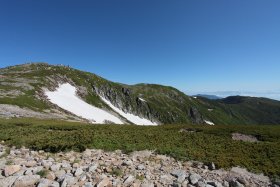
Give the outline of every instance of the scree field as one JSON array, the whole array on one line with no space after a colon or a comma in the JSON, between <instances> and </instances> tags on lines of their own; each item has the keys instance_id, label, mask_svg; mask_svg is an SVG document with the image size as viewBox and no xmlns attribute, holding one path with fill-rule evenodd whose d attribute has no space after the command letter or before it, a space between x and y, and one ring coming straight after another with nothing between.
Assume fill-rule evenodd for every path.
<instances>
[{"instance_id":1,"label":"scree field","mask_svg":"<svg viewBox=\"0 0 280 187\"><path fill-rule=\"evenodd\" d=\"M0 141L4 141L7 145L19 147L24 146L36 150L43 150L53 152L67 151L71 150L82 151L87 148L91 148L109 150L115 150L119 149L126 153L137 150L153 150L158 153L168 155L180 160L194 160L201 161L205 163L213 162L220 168L228 168L232 166L239 166L244 167L254 172L263 173L272 177L280 177L280 126L264 126L260 125L256 126L248 126L238 125L234 126L226 125L205 126L191 125L172 125L150 126L120 125L96 125L62 121L30 119L26 118L24 119L0 119ZM259 142L247 142L232 140L232 132L256 136Z\"/></svg>"}]
</instances>

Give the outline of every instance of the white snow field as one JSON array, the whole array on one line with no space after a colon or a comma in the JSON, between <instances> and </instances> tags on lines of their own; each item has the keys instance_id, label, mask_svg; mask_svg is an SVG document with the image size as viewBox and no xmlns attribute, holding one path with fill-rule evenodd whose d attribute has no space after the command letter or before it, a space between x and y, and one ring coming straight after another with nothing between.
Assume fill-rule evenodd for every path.
<instances>
[{"instance_id":1,"label":"white snow field","mask_svg":"<svg viewBox=\"0 0 280 187\"><path fill-rule=\"evenodd\" d=\"M46 91L45 94L52 103L57 105L63 109L64 109L76 115L89 120L93 122L93 123L104 124L106 120L108 120L114 123L119 124L123 124L123 122L117 117L99 108L93 106L87 103L81 99L76 95L76 88L68 83L66 83L59 86L56 91Z\"/></svg>"},{"instance_id":2,"label":"white snow field","mask_svg":"<svg viewBox=\"0 0 280 187\"><path fill-rule=\"evenodd\" d=\"M143 118L140 117L130 113L126 113L124 112L120 109L116 107L108 100L101 96L99 97L116 112L131 122L137 125L151 125L155 126L158 125L158 124L147 119Z\"/></svg>"},{"instance_id":3,"label":"white snow field","mask_svg":"<svg viewBox=\"0 0 280 187\"><path fill-rule=\"evenodd\" d=\"M207 120L204 120L205 123L209 125L216 125L212 122Z\"/></svg>"}]
</instances>

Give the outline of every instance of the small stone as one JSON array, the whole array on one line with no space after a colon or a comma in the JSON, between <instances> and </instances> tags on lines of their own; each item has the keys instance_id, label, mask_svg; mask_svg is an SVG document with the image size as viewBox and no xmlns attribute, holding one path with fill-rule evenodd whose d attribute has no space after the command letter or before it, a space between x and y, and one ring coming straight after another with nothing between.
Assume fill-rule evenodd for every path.
<instances>
[{"instance_id":1,"label":"small stone","mask_svg":"<svg viewBox=\"0 0 280 187\"><path fill-rule=\"evenodd\" d=\"M8 187L12 186L18 177L19 176L11 176L1 179L0 180L0 186L3 187Z\"/></svg>"},{"instance_id":2,"label":"small stone","mask_svg":"<svg viewBox=\"0 0 280 187\"><path fill-rule=\"evenodd\" d=\"M181 175L186 175L186 172L183 170L174 170L171 172L171 176L172 175L176 177L179 177Z\"/></svg>"},{"instance_id":3,"label":"small stone","mask_svg":"<svg viewBox=\"0 0 280 187\"><path fill-rule=\"evenodd\" d=\"M134 176L130 175L125 179L124 184L124 185L128 185L132 183L135 179Z\"/></svg>"},{"instance_id":4,"label":"small stone","mask_svg":"<svg viewBox=\"0 0 280 187\"><path fill-rule=\"evenodd\" d=\"M83 181L82 182L86 181L87 177L86 174L82 174L79 179L79 181Z\"/></svg>"},{"instance_id":5,"label":"small stone","mask_svg":"<svg viewBox=\"0 0 280 187\"><path fill-rule=\"evenodd\" d=\"M44 169L43 166L35 166L37 167L29 168L33 170L33 174L36 174Z\"/></svg>"},{"instance_id":6,"label":"small stone","mask_svg":"<svg viewBox=\"0 0 280 187\"><path fill-rule=\"evenodd\" d=\"M83 156L86 157L90 157L91 155L91 150L87 149L83 152Z\"/></svg>"},{"instance_id":7,"label":"small stone","mask_svg":"<svg viewBox=\"0 0 280 187\"><path fill-rule=\"evenodd\" d=\"M144 170L145 168L145 166L141 164L137 166L137 170Z\"/></svg>"},{"instance_id":8,"label":"small stone","mask_svg":"<svg viewBox=\"0 0 280 187\"><path fill-rule=\"evenodd\" d=\"M71 165L68 163L62 163L61 167L64 168L71 168Z\"/></svg>"},{"instance_id":9,"label":"small stone","mask_svg":"<svg viewBox=\"0 0 280 187\"><path fill-rule=\"evenodd\" d=\"M90 182L86 182L84 185L84 187L94 187L92 183Z\"/></svg>"},{"instance_id":10,"label":"small stone","mask_svg":"<svg viewBox=\"0 0 280 187\"><path fill-rule=\"evenodd\" d=\"M154 184L151 182L146 181L139 186L141 187L154 187Z\"/></svg>"},{"instance_id":11,"label":"small stone","mask_svg":"<svg viewBox=\"0 0 280 187\"><path fill-rule=\"evenodd\" d=\"M41 164L44 168L48 169L53 165L52 162L44 160L41 162Z\"/></svg>"},{"instance_id":12,"label":"small stone","mask_svg":"<svg viewBox=\"0 0 280 187\"><path fill-rule=\"evenodd\" d=\"M37 187L59 187L59 183L58 182L46 179L40 179L39 183L38 183Z\"/></svg>"},{"instance_id":13,"label":"small stone","mask_svg":"<svg viewBox=\"0 0 280 187\"><path fill-rule=\"evenodd\" d=\"M73 168L78 168L79 167L79 163L74 163L73 166Z\"/></svg>"},{"instance_id":14,"label":"small stone","mask_svg":"<svg viewBox=\"0 0 280 187\"><path fill-rule=\"evenodd\" d=\"M196 185L198 187L206 187L206 184L204 182L200 181L198 181Z\"/></svg>"},{"instance_id":15,"label":"small stone","mask_svg":"<svg viewBox=\"0 0 280 187\"><path fill-rule=\"evenodd\" d=\"M249 182L244 178L243 177L239 177L237 180L237 181L245 186L249 186Z\"/></svg>"},{"instance_id":16,"label":"small stone","mask_svg":"<svg viewBox=\"0 0 280 187\"><path fill-rule=\"evenodd\" d=\"M94 164L92 165L88 168L88 172L93 172L98 168L98 164Z\"/></svg>"},{"instance_id":17,"label":"small stone","mask_svg":"<svg viewBox=\"0 0 280 187\"><path fill-rule=\"evenodd\" d=\"M65 170L61 170L57 171L54 173L57 178L59 178L65 174L66 173Z\"/></svg>"},{"instance_id":18,"label":"small stone","mask_svg":"<svg viewBox=\"0 0 280 187\"><path fill-rule=\"evenodd\" d=\"M131 160L126 160L128 161L124 161L122 165L126 166L130 166L134 164L133 163Z\"/></svg>"},{"instance_id":19,"label":"small stone","mask_svg":"<svg viewBox=\"0 0 280 187\"><path fill-rule=\"evenodd\" d=\"M4 169L4 174L6 177L12 175L17 172L21 169L21 166L19 165L8 165L10 166L6 166Z\"/></svg>"},{"instance_id":20,"label":"small stone","mask_svg":"<svg viewBox=\"0 0 280 187\"><path fill-rule=\"evenodd\" d=\"M55 175L52 171L49 171L46 176L46 179L53 180L55 180L56 176Z\"/></svg>"},{"instance_id":21,"label":"small stone","mask_svg":"<svg viewBox=\"0 0 280 187\"><path fill-rule=\"evenodd\" d=\"M72 186L77 182L77 179L74 177L68 174L65 174L65 175L58 179L58 182L62 181L61 186L61 187Z\"/></svg>"},{"instance_id":22,"label":"small stone","mask_svg":"<svg viewBox=\"0 0 280 187\"><path fill-rule=\"evenodd\" d=\"M99 182L96 186L97 187L105 187L110 185L111 183L109 179L110 178L105 177L104 179Z\"/></svg>"},{"instance_id":23,"label":"small stone","mask_svg":"<svg viewBox=\"0 0 280 187\"><path fill-rule=\"evenodd\" d=\"M77 168L77 170L76 170L74 175L77 177L81 175L83 173L83 169L81 168Z\"/></svg>"},{"instance_id":24,"label":"small stone","mask_svg":"<svg viewBox=\"0 0 280 187\"><path fill-rule=\"evenodd\" d=\"M170 173L174 176L177 177L177 181L178 183L182 183L185 179L187 176L185 171L183 170L174 170Z\"/></svg>"},{"instance_id":25,"label":"small stone","mask_svg":"<svg viewBox=\"0 0 280 187\"><path fill-rule=\"evenodd\" d=\"M214 186L217 187L222 187L224 186L220 183L216 181L208 181L206 186L208 187ZM209 186L207 186L207 185L208 185Z\"/></svg>"},{"instance_id":26,"label":"small stone","mask_svg":"<svg viewBox=\"0 0 280 187\"><path fill-rule=\"evenodd\" d=\"M245 186L237 181L232 180L232 181L229 182L229 186L232 187L243 187Z\"/></svg>"},{"instance_id":27,"label":"small stone","mask_svg":"<svg viewBox=\"0 0 280 187\"><path fill-rule=\"evenodd\" d=\"M58 171L60 169L61 165L59 164L53 164L50 169L52 170L50 171Z\"/></svg>"},{"instance_id":28,"label":"small stone","mask_svg":"<svg viewBox=\"0 0 280 187\"><path fill-rule=\"evenodd\" d=\"M75 157L70 157L69 160L72 164L75 160Z\"/></svg>"},{"instance_id":29,"label":"small stone","mask_svg":"<svg viewBox=\"0 0 280 187\"><path fill-rule=\"evenodd\" d=\"M182 187L187 187L188 185L188 181L186 179L184 182L183 180Z\"/></svg>"},{"instance_id":30,"label":"small stone","mask_svg":"<svg viewBox=\"0 0 280 187\"><path fill-rule=\"evenodd\" d=\"M190 179L191 184L195 184L198 183L199 179L201 179L201 176L195 173L191 174L189 177L189 181Z\"/></svg>"},{"instance_id":31,"label":"small stone","mask_svg":"<svg viewBox=\"0 0 280 187\"><path fill-rule=\"evenodd\" d=\"M216 168L215 164L212 162L208 165L208 168L211 170L215 170Z\"/></svg>"},{"instance_id":32,"label":"small stone","mask_svg":"<svg viewBox=\"0 0 280 187\"><path fill-rule=\"evenodd\" d=\"M181 184L180 184L176 182L174 182L172 186L173 187L181 187Z\"/></svg>"},{"instance_id":33,"label":"small stone","mask_svg":"<svg viewBox=\"0 0 280 187\"><path fill-rule=\"evenodd\" d=\"M33 160L34 161L27 161L25 164L26 167L34 167L37 163L37 162Z\"/></svg>"},{"instance_id":34,"label":"small stone","mask_svg":"<svg viewBox=\"0 0 280 187\"><path fill-rule=\"evenodd\" d=\"M33 175L33 170L29 168L30 169L25 170L24 175Z\"/></svg>"},{"instance_id":35,"label":"small stone","mask_svg":"<svg viewBox=\"0 0 280 187\"><path fill-rule=\"evenodd\" d=\"M106 167L108 168L105 168L105 172L110 173L112 172L112 169L110 167Z\"/></svg>"}]
</instances>

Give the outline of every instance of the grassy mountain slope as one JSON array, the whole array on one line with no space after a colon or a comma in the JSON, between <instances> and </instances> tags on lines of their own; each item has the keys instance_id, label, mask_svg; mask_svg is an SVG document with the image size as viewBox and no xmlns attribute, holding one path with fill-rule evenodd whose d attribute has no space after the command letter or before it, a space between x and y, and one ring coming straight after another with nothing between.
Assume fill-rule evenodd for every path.
<instances>
[{"instance_id":1,"label":"grassy mountain slope","mask_svg":"<svg viewBox=\"0 0 280 187\"><path fill-rule=\"evenodd\" d=\"M49 111L54 112L55 109L65 112L52 104L44 97L44 89L54 90L59 84L67 82L75 86L78 90L78 95L87 102L95 106L112 110L98 97L101 95L112 102L114 106L118 107L124 111L155 121L162 124L169 123L175 123L179 124L188 123L204 123L204 120L208 120L218 124L280 124L280 102L268 99L261 98L239 97L233 97L217 100L211 100L200 97L196 99L188 96L174 88L166 86L151 84L126 85L109 81L92 73L80 71L66 66L54 66L43 63L18 65L0 69L0 104L6 104L15 105L31 109L35 111L44 112Z\"/></svg>"}]
</instances>

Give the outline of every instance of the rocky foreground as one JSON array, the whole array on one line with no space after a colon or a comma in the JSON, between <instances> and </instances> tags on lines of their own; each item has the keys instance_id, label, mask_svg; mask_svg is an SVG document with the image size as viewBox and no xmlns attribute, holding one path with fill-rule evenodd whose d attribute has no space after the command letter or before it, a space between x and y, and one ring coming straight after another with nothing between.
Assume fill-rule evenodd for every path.
<instances>
[{"instance_id":1,"label":"rocky foreground","mask_svg":"<svg viewBox=\"0 0 280 187\"><path fill-rule=\"evenodd\" d=\"M134 152L130 155L124 154L120 151L109 152L105 152L101 150L89 149L81 153L75 152L70 152L53 154L42 151L34 151L24 148L19 149L13 148L9 148L0 144L0 187L23 187L27 186L48 187L84 186L85 187L125 186L142 187L164 186L193 187L226 187L259 186L263 187L268 186L278 186L275 184L272 185L268 177L251 173L243 169L236 167L229 170L216 169L214 164L207 165L197 162L190 161L186 162L181 162L169 157L162 155L157 155L150 151L144 151Z\"/></svg>"}]
</instances>

